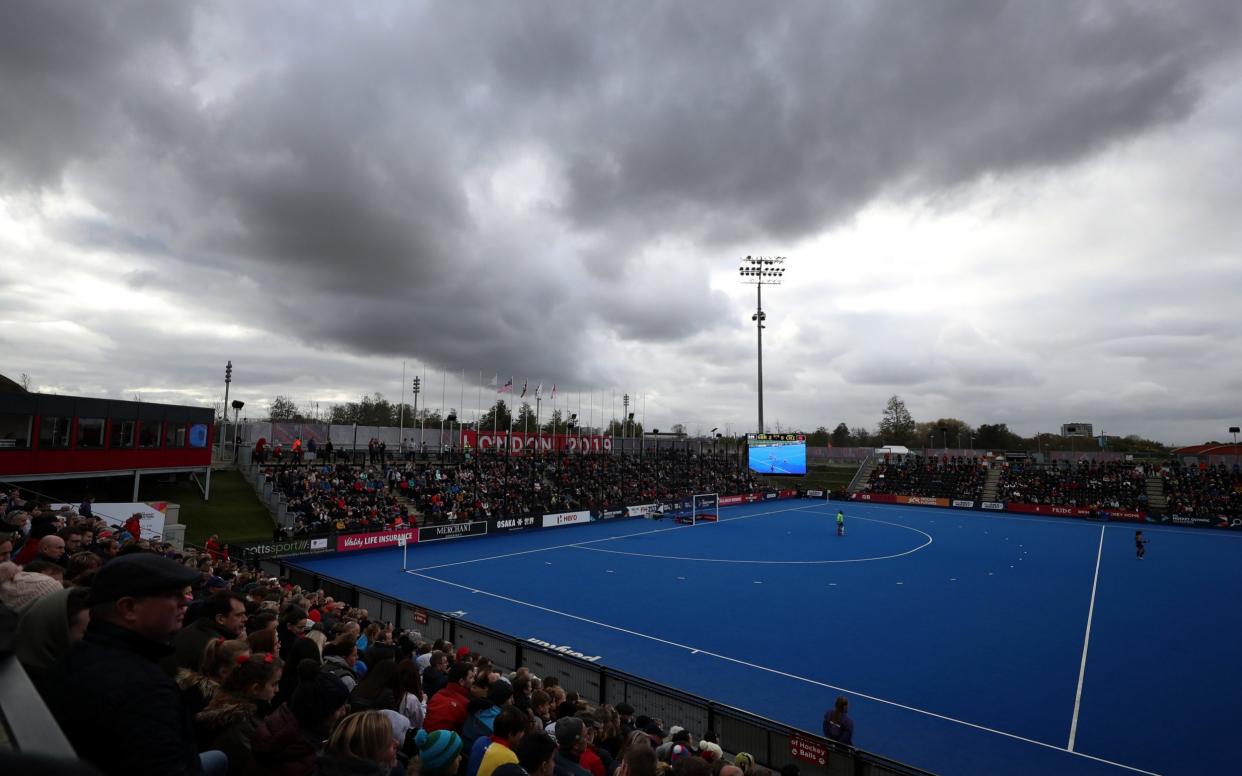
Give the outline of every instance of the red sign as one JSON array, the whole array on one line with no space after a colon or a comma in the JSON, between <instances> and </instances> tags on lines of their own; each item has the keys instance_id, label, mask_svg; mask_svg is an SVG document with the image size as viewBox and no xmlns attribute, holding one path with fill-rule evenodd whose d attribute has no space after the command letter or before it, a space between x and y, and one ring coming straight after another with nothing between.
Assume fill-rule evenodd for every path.
<instances>
[{"instance_id":1,"label":"red sign","mask_svg":"<svg viewBox=\"0 0 1242 776\"><path fill-rule=\"evenodd\" d=\"M793 757L814 765L826 766L828 758L828 750L825 744L812 738L796 733L791 733L789 740L790 746L790 753Z\"/></svg>"},{"instance_id":2,"label":"red sign","mask_svg":"<svg viewBox=\"0 0 1242 776\"><path fill-rule=\"evenodd\" d=\"M508 450L514 454L529 450L534 451L545 451L562 450L572 452L582 452L599 453L612 451L612 437L603 435L580 435L490 432L480 432L466 429L463 433L463 444L468 447L484 451Z\"/></svg>"},{"instance_id":3,"label":"red sign","mask_svg":"<svg viewBox=\"0 0 1242 776\"><path fill-rule=\"evenodd\" d=\"M1008 511L1024 513L1079 517L1088 517L1092 514L1089 508L1071 506L1016 503L1011 502L1005 506ZM1097 509L1097 513L1110 519L1128 522L1145 522L1145 517L1142 513L1134 511L1108 509Z\"/></svg>"},{"instance_id":4,"label":"red sign","mask_svg":"<svg viewBox=\"0 0 1242 776\"><path fill-rule=\"evenodd\" d=\"M404 537L407 544L412 544L418 541L418 528L407 528L398 530L367 533L343 534L337 536L336 543L336 552L345 552L398 546L399 540Z\"/></svg>"},{"instance_id":5,"label":"red sign","mask_svg":"<svg viewBox=\"0 0 1242 776\"><path fill-rule=\"evenodd\" d=\"M413 611L414 613L414 623L421 625L426 625L428 622L428 618L426 610L417 606Z\"/></svg>"}]
</instances>

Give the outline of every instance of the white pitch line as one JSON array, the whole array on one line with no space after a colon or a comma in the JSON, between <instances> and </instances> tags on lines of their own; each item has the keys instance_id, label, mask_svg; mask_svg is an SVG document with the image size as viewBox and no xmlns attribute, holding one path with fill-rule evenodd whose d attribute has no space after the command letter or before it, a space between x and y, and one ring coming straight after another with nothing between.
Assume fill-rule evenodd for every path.
<instances>
[{"instance_id":1,"label":"white pitch line","mask_svg":"<svg viewBox=\"0 0 1242 776\"><path fill-rule=\"evenodd\" d=\"M986 732L1110 765L1147 776L1161 776L1155 773L1014 734L871 695L854 690L799 676L775 669L625 628L487 591L477 591L485 595L514 604L527 607L684 650L694 654L708 655L724 661L839 692L850 694L883 704ZM425 579L458 588L470 590L467 586L410 570L406 572Z\"/></svg>"},{"instance_id":2,"label":"white pitch line","mask_svg":"<svg viewBox=\"0 0 1242 776\"><path fill-rule=\"evenodd\" d=\"M605 537L597 539L514 552L493 556L483 557L407 570L412 573L493 560L566 548L580 548L584 545L633 537L704 526L712 523L679 525L622 535ZM792 511L802 511L808 507L795 507L786 509L772 510L724 519L717 521L721 523Z\"/></svg>"},{"instance_id":3,"label":"white pitch line","mask_svg":"<svg viewBox=\"0 0 1242 776\"><path fill-rule=\"evenodd\" d=\"M613 554L656 559L666 559L684 561L736 564L782 565L821 565L877 561L902 557L923 549L933 543L933 538L927 533L911 526L871 518L855 517L852 520L861 520L895 526L921 534L927 540L922 544L910 550L890 555L848 559L822 560L765 560L708 558L684 556L673 556L615 550L598 547L590 547L579 545L568 545L576 549Z\"/></svg>"},{"instance_id":4,"label":"white pitch line","mask_svg":"<svg viewBox=\"0 0 1242 776\"><path fill-rule=\"evenodd\" d=\"M1087 621L1073 712L1067 748L1068 751L1073 751L1075 743L1087 662L1089 641L1091 632L1094 606L1097 592L1099 572L1102 556L1104 536L1106 526L1101 525L1098 550Z\"/></svg>"}]
</instances>

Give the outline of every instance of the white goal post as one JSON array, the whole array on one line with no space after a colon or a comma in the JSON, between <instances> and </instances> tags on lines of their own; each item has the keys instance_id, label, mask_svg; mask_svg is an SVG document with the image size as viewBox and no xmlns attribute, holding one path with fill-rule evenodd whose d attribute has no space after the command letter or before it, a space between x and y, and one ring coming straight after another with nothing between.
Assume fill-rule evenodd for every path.
<instances>
[{"instance_id":1,"label":"white goal post","mask_svg":"<svg viewBox=\"0 0 1242 776\"><path fill-rule=\"evenodd\" d=\"M719 521L719 497L717 493L709 493L705 494L696 494L692 496L691 513L691 519L694 524L702 521L715 522Z\"/></svg>"}]
</instances>

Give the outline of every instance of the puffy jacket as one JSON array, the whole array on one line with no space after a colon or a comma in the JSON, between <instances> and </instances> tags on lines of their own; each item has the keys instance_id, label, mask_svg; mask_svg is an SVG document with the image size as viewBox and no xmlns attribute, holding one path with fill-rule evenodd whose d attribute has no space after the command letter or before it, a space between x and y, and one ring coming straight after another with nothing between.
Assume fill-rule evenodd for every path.
<instances>
[{"instance_id":1,"label":"puffy jacket","mask_svg":"<svg viewBox=\"0 0 1242 776\"><path fill-rule=\"evenodd\" d=\"M239 696L220 689L215 694L207 708L198 714L195 720L197 736L201 750L221 750L229 757L229 776L240 776L249 761L252 741L256 732L260 715L260 704L251 699Z\"/></svg>"},{"instance_id":2,"label":"puffy jacket","mask_svg":"<svg viewBox=\"0 0 1242 776\"><path fill-rule=\"evenodd\" d=\"M459 683L450 683L432 697L428 703L423 729L430 733L437 730L450 730L460 733L466 720L469 697L465 689Z\"/></svg>"},{"instance_id":3,"label":"puffy jacket","mask_svg":"<svg viewBox=\"0 0 1242 776\"><path fill-rule=\"evenodd\" d=\"M461 736L463 740L463 749L469 753L476 740L485 739L492 734L494 727L494 722L500 711L500 707L494 705L479 709L472 714L469 714L462 727Z\"/></svg>"}]
</instances>

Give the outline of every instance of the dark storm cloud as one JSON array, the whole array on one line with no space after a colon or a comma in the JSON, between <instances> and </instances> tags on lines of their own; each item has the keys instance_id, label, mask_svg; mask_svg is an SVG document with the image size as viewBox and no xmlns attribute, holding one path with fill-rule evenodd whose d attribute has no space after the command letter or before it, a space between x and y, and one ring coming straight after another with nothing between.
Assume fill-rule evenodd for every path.
<instances>
[{"instance_id":1,"label":"dark storm cloud","mask_svg":"<svg viewBox=\"0 0 1242 776\"><path fill-rule=\"evenodd\" d=\"M640 342L686 339L727 327L700 271L654 284L638 267L647 248L663 237L709 244L792 240L822 231L878 197L924 196L986 177L1066 164L1185 116L1195 103L1201 76L1237 38L1237 3L796 3L765 7L743 2L617 6L553 3L313 6L302 4L62 3L10 2L0 32L0 182L8 193L55 190L69 173L108 225L80 233L82 239L184 263L176 272L131 274L135 287L184 289L194 267L217 267L243 282L220 304L251 312L250 326L277 328L354 353L413 354L448 368L540 372L588 382L605 368L591 348L593 330ZM478 195L492 174L526 152L540 157L552 182L541 206L520 217L504 199ZM911 384L938 366L899 359L852 365L853 380Z\"/></svg>"}]
</instances>

